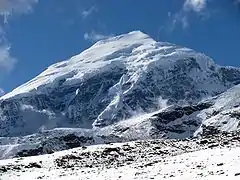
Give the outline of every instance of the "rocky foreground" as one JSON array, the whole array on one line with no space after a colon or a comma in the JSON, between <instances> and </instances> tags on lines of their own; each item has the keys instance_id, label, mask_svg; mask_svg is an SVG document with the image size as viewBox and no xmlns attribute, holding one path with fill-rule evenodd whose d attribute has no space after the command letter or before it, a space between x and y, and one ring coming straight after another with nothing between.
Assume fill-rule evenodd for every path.
<instances>
[{"instance_id":1,"label":"rocky foreground","mask_svg":"<svg viewBox=\"0 0 240 180\"><path fill-rule=\"evenodd\" d=\"M205 179L217 177L224 177L223 179L236 179L240 178L240 171L237 167L240 162L240 133L224 133L218 132L214 129L209 128L205 130L203 137L196 139L174 140L148 140L131 142L89 146L85 146L65 151L57 152L52 154L22 158L22 157L9 160L4 160L0 161L0 179L25 179L114 179L189 179Z\"/></svg>"}]
</instances>

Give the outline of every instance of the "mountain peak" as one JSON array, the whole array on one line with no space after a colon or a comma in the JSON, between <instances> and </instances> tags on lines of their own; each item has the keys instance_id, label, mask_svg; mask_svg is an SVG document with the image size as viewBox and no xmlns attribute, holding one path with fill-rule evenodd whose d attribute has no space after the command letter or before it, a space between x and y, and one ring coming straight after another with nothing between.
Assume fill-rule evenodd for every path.
<instances>
[{"instance_id":1,"label":"mountain peak","mask_svg":"<svg viewBox=\"0 0 240 180\"><path fill-rule=\"evenodd\" d=\"M138 47L142 46L142 51L147 46L151 46L157 42L151 38L146 34L140 31L133 31L126 34L124 34L98 41L92 46L86 50L79 54L65 61L60 62L52 65L39 75L30 81L18 87L11 92L1 97L0 96L0 100L7 99L12 97L16 95L19 96L19 95L23 96L27 93L41 89L38 87L45 86L51 84L50 86L53 87L53 84L59 84L56 81L62 80L73 76L78 79L84 74L87 74L101 68L107 64L114 61L116 65L117 64L115 60L119 57L123 56L131 56L131 52ZM118 59L119 64L121 64L122 59Z\"/></svg>"},{"instance_id":2,"label":"mountain peak","mask_svg":"<svg viewBox=\"0 0 240 180\"><path fill-rule=\"evenodd\" d=\"M131 32L99 41L89 48L81 53L67 60L52 65L39 75L30 81L18 87L11 92L1 97L0 100L1 101L14 97L15 98L21 98L33 94L42 94L51 93L59 86L72 86L84 82L98 74L110 72L114 69L120 69L125 71L123 72L128 72L128 76L130 77L134 75L135 80L142 78L138 76L145 76L146 71L154 67L163 69L163 72L170 68L179 67L181 63L186 64L187 59L191 58L192 67L198 67L204 71L215 65L210 58L200 53L198 53L190 49L168 43L158 43L146 34L140 31L133 31ZM194 77L197 76L197 72L195 72ZM178 61L182 59L182 62Z\"/></svg>"},{"instance_id":3,"label":"mountain peak","mask_svg":"<svg viewBox=\"0 0 240 180\"><path fill-rule=\"evenodd\" d=\"M112 43L118 43L118 45L125 45L137 43L137 44L148 43L152 43L156 42L148 35L140 31L134 31L127 33L112 37L102 40L99 41L92 46L95 47L101 45Z\"/></svg>"}]
</instances>

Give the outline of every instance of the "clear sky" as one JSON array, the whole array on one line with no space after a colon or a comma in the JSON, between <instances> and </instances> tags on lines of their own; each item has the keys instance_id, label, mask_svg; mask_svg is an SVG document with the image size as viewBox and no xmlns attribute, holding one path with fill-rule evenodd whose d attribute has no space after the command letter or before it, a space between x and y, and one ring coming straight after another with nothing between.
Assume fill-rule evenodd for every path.
<instances>
[{"instance_id":1,"label":"clear sky","mask_svg":"<svg viewBox=\"0 0 240 180\"><path fill-rule=\"evenodd\" d=\"M225 65L240 66L240 0L0 0L0 95L3 91L8 92L19 85L31 79L52 64L59 61L64 60L78 53L92 45L97 40L135 30L140 30L148 34L155 39L159 41L166 41L185 46L204 53L213 58L215 62L221 65Z\"/></svg>"}]
</instances>

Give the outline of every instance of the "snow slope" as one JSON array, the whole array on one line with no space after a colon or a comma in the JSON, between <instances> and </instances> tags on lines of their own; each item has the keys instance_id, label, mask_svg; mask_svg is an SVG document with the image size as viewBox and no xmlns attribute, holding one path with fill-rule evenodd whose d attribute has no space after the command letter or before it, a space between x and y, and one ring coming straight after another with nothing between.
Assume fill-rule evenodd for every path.
<instances>
[{"instance_id":1,"label":"snow slope","mask_svg":"<svg viewBox=\"0 0 240 180\"><path fill-rule=\"evenodd\" d=\"M187 152L188 147L183 146L189 145L182 142L173 142L168 145L168 142L163 142L165 145L158 146L158 141L138 141L125 144L118 144L93 146L65 151L59 152L49 155L38 156L20 159L4 160L0 161L0 171L2 171L0 178L4 180L8 180L13 179L17 180L34 179L69 179L73 180L88 179L130 179L158 179L181 180L220 180L232 180L239 179L240 174L239 167L240 159L239 154L240 148L235 146L230 148L224 147L220 147L196 151L196 149L191 152ZM186 149L181 151L181 148Z\"/></svg>"},{"instance_id":2,"label":"snow slope","mask_svg":"<svg viewBox=\"0 0 240 180\"><path fill-rule=\"evenodd\" d=\"M214 105L208 109L205 110L198 114L198 118L202 118L202 123L207 126L212 126L217 128L222 131L235 131L239 129L240 125L240 85L237 85L216 97L210 99L207 101L211 101L215 104ZM199 130L201 131L201 127Z\"/></svg>"}]
</instances>

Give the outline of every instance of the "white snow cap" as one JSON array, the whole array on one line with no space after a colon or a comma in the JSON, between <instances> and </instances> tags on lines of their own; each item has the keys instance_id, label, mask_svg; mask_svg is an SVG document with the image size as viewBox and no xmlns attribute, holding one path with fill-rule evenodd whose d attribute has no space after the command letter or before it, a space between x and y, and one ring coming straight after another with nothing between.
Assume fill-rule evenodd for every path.
<instances>
[{"instance_id":1,"label":"white snow cap","mask_svg":"<svg viewBox=\"0 0 240 180\"><path fill-rule=\"evenodd\" d=\"M132 31L132 32L103 40L96 43L93 46L79 54L65 61L60 62L52 65L46 69L46 70L30 81L18 87L11 92L0 98L0 100L7 99L12 97L16 95L27 93L33 91L35 91L41 86L53 83L57 79L64 79L64 76L68 77L74 74L75 78L73 79L79 78L83 78L84 74L89 73L95 70L100 69L108 64L106 57L122 49L123 49L123 52L134 45L139 45L155 43L155 41L143 32L139 31ZM108 58L109 62L113 58ZM53 84L49 86L55 86Z\"/></svg>"},{"instance_id":2,"label":"white snow cap","mask_svg":"<svg viewBox=\"0 0 240 180\"><path fill-rule=\"evenodd\" d=\"M61 85L67 85L78 84L99 72L108 71L116 67L125 67L130 72L145 71L151 63L152 63L165 69L174 64L177 60L192 57L196 57L197 62L202 69L205 70L214 65L213 61L205 55L196 52L190 49L164 42L157 42L141 31L134 31L129 33L106 39L98 42L88 49L77 55L67 60L52 65L39 75L28 82L18 87L11 92L1 97L0 100L7 99L17 95L17 96L31 93L46 94L50 90L59 86L59 82L64 83Z\"/></svg>"}]
</instances>

